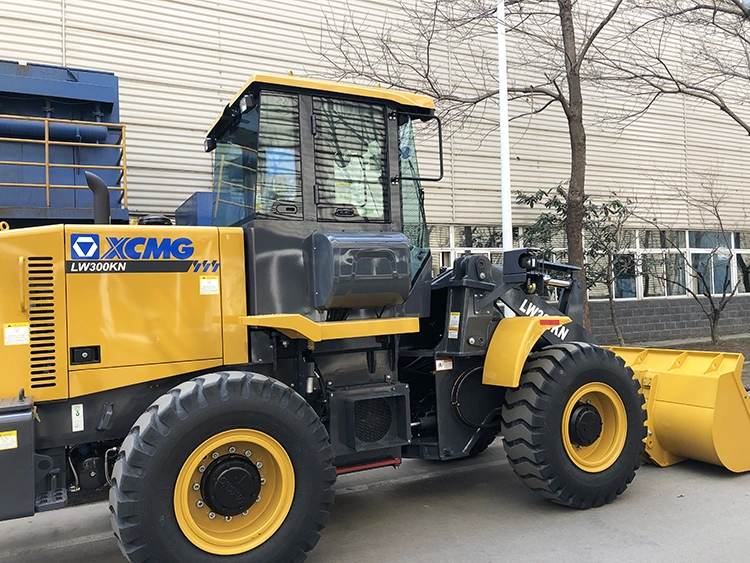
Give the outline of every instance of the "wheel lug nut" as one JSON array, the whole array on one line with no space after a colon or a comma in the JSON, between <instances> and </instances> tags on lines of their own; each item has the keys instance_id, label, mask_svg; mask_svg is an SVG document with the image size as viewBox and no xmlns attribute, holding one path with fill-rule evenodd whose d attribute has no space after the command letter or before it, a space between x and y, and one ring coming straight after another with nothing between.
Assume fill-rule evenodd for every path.
<instances>
[{"instance_id":1,"label":"wheel lug nut","mask_svg":"<svg viewBox=\"0 0 750 563\"><path fill-rule=\"evenodd\" d=\"M212 459L217 459L219 456L220 455L216 452L213 452L211 455Z\"/></svg>"},{"instance_id":2,"label":"wheel lug nut","mask_svg":"<svg viewBox=\"0 0 750 563\"><path fill-rule=\"evenodd\" d=\"M256 467L259 469L261 469L263 466L262 462L258 461L256 464Z\"/></svg>"},{"instance_id":3,"label":"wheel lug nut","mask_svg":"<svg viewBox=\"0 0 750 563\"><path fill-rule=\"evenodd\" d=\"M196 502L198 508L202 508L204 506L204 502L202 500L198 500L197 503Z\"/></svg>"},{"instance_id":4,"label":"wheel lug nut","mask_svg":"<svg viewBox=\"0 0 750 563\"><path fill-rule=\"evenodd\" d=\"M204 473L206 468L204 467L206 466L200 466L198 470L200 473Z\"/></svg>"},{"instance_id":5,"label":"wheel lug nut","mask_svg":"<svg viewBox=\"0 0 750 563\"><path fill-rule=\"evenodd\" d=\"M198 483L194 483L193 485L193 489L196 491L200 490L200 485Z\"/></svg>"},{"instance_id":6,"label":"wheel lug nut","mask_svg":"<svg viewBox=\"0 0 750 563\"><path fill-rule=\"evenodd\" d=\"M248 511L247 510L242 513L243 516L247 516L248 515Z\"/></svg>"},{"instance_id":7,"label":"wheel lug nut","mask_svg":"<svg viewBox=\"0 0 750 563\"><path fill-rule=\"evenodd\" d=\"M265 478L261 478L260 480L260 484L263 485L267 484L266 483L266 479Z\"/></svg>"},{"instance_id":8,"label":"wheel lug nut","mask_svg":"<svg viewBox=\"0 0 750 563\"><path fill-rule=\"evenodd\" d=\"M232 516L226 516L225 519L226 522L230 522L232 520Z\"/></svg>"},{"instance_id":9,"label":"wheel lug nut","mask_svg":"<svg viewBox=\"0 0 750 563\"><path fill-rule=\"evenodd\" d=\"M255 502L257 503L261 501L261 497L262 496L258 495Z\"/></svg>"},{"instance_id":10,"label":"wheel lug nut","mask_svg":"<svg viewBox=\"0 0 750 563\"><path fill-rule=\"evenodd\" d=\"M245 456L249 458L250 456L251 458L252 452L250 450L246 450L244 453Z\"/></svg>"},{"instance_id":11,"label":"wheel lug nut","mask_svg":"<svg viewBox=\"0 0 750 563\"><path fill-rule=\"evenodd\" d=\"M209 512L210 513L208 515L209 519L213 520L215 517L216 516L214 512Z\"/></svg>"},{"instance_id":12,"label":"wheel lug nut","mask_svg":"<svg viewBox=\"0 0 750 563\"><path fill-rule=\"evenodd\" d=\"M228 450L230 454L234 454L236 452L236 448L234 447L230 447L229 450Z\"/></svg>"}]
</instances>

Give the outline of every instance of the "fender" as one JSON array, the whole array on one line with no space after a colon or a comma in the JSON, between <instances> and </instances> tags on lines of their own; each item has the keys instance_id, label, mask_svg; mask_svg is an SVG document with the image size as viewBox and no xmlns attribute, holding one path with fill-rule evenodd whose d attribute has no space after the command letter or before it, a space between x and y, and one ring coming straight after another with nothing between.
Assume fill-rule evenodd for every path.
<instances>
[{"instance_id":1,"label":"fender","mask_svg":"<svg viewBox=\"0 0 750 563\"><path fill-rule=\"evenodd\" d=\"M487 352L483 373L483 383L487 385L500 386L513 388L518 387L523 367L530 352L541 336L549 329L572 322L570 318L565 316L535 316L531 317L514 317L501 320L493 334Z\"/></svg>"}]
</instances>

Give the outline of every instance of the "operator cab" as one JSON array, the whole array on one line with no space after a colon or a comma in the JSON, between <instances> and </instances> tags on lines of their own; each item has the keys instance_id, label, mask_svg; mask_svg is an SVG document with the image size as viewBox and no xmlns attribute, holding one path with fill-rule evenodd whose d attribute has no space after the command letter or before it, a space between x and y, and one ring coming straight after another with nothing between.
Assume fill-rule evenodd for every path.
<instances>
[{"instance_id":1,"label":"operator cab","mask_svg":"<svg viewBox=\"0 0 750 563\"><path fill-rule=\"evenodd\" d=\"M248 272L248 311L250 315L296 313L318 321L346 313L378 308L378 316L398 316L427 313L431 262L414 137L414 124L435 119L433 102L425 96L291 76L253 75L222 113L206 136L205 149L215 152L212 219L215 226L240 226L245 229Z\"/></svg>"}]
</instances>

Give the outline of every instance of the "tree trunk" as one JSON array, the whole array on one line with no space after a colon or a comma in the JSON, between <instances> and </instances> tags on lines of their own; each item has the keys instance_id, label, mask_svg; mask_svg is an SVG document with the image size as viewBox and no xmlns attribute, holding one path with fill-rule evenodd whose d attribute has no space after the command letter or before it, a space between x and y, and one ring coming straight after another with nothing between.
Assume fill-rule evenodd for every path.
<instances>
[{"instance_id":1,"label":"tree trunk","mask_svg":"<svg viewBox=\"0 0 750 563\"><path fill-rule=\"evenodd\" d=\"M566 109L568 121L571 152L571 174L567 197L567 219L566 230L569 260L571 264L582 268L578 275L579 279L585 280L585 265L582 228L584 216L586 160L586 134L583 121L583 101L580 72L580 65L577 56L572 0L558 0L568 87L568 101ZM590 328L588 297L586 296L584 303L584 327Z\"/></svg>"},{"instance_id":2,"label":"tree trunk","mask_svg":"<svg viewBox=\"0 0 750 563\"><path fill-rule=\"evenodd\" d=\"M618 322L616 314L614 293L611 281L613 278L613 273L612 260L610 256L607 265L607 293L611 320L618 342L620 346L625 346L625 341Z\"/></svg>"},{"instance_id":3,"label":"tree trunk","mask_svg":"<svg viewBox=\"0 0 750 563\"><path fill-rule=\"evenodd\" d=\"M710 328L711 336L712 343L715 345L720 343L719 330L719 324L721 313L719 310L714 310L709 317Z\"/></svg>"}]
</instances>

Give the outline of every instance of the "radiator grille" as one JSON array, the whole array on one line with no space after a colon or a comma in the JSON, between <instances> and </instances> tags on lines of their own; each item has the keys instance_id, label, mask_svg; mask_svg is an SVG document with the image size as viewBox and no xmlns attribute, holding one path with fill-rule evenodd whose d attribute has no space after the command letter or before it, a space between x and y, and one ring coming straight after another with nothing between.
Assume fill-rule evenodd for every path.
<instances>
[{"instance_id":1,"label":"radiator grille","mask_svg":"<svg viewBox=\"0 0 750 563\"><path fill-rule=\"evenodd\" d=\"M56 322L55 281L52 257L28 257L28 292L27 297L30 327L30 380L32 389L55 387L57 383L56 328Z\"/></svg>"},{"instance_id":2,"label":"radiator grille","mask_svg":"<svg viewBox=\"0 0 750 563\"><path fill-rule=\"evenodd\" d=\"M383 439L388 433L391 427L393 416L389 402L383 398L359 400L355 404L355 435L358 440L367 443L377 442Z\"/></svg>"}]
</instances>

